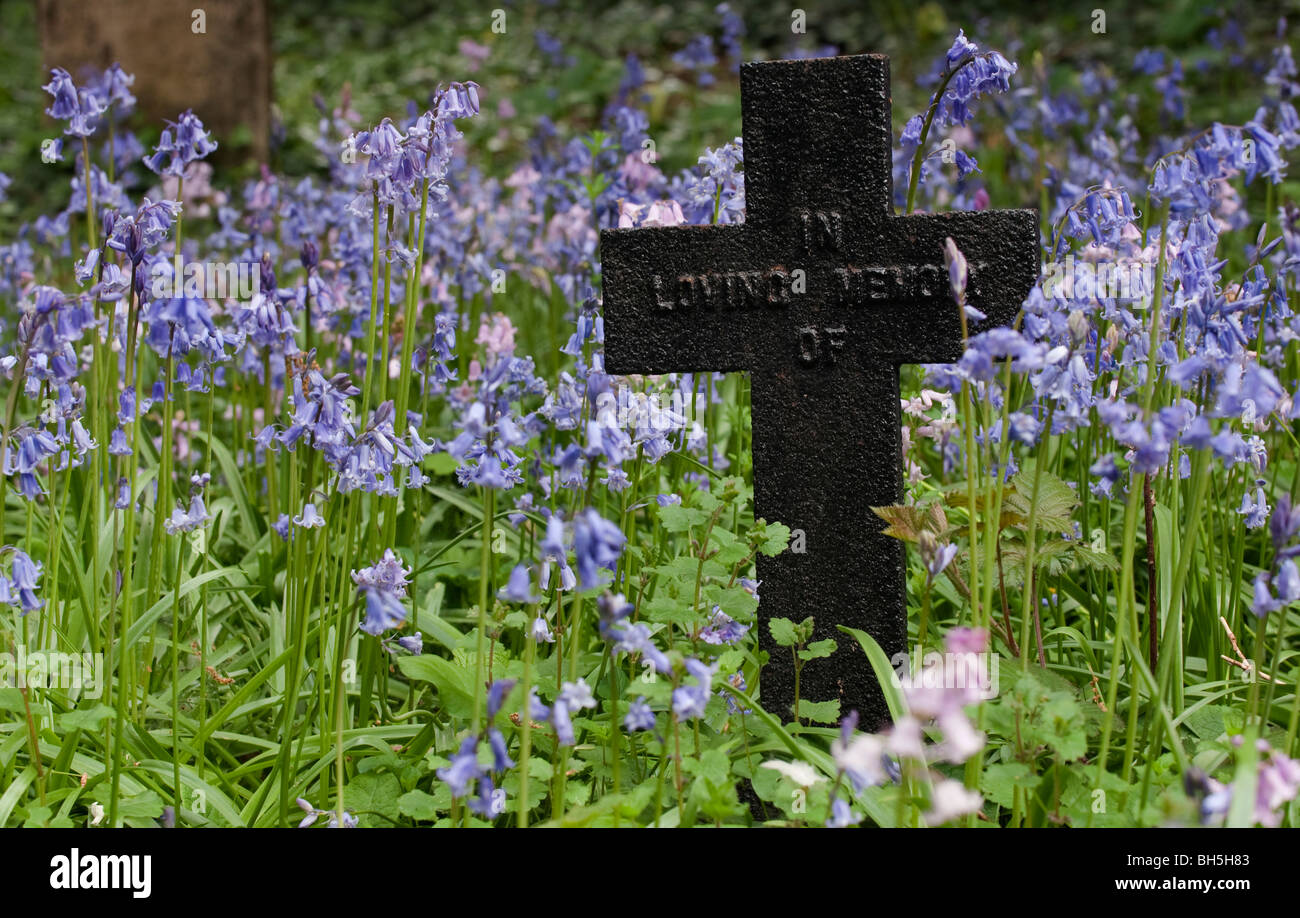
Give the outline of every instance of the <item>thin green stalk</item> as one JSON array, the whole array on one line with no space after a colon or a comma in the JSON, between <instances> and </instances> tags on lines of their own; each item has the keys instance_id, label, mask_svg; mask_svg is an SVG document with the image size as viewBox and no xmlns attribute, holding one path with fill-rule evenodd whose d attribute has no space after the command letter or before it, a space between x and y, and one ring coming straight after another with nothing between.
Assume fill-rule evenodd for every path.
<instances>
[{"instance_id":1,"label":"thin green stalk","mask_svg":"<svg viewBox=\"0 0 1300 918\"><path fill-rule=\"evenodd\" d=\"M491 543L495 509L495 489L485 486L483 495L484 509L483 513L480 558L479 597L475 666L475 680L473 686L473 704L472 731L474 735L479 735L482 725L484 686L484 668L486 652L486 631L491 573Z\"/></svg>"}]
</instances>

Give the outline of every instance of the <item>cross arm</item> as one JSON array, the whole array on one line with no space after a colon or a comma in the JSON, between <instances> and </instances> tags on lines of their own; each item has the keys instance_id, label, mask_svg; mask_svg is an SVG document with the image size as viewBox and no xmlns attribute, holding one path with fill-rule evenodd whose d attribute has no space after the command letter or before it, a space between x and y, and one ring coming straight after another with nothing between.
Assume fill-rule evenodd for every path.
<instances>
[{"instance_id":1,"label":"cross arm","mask_svg":"<svg viewBox=\"0 0 1300 918\"><path fill-rule=\"evenodd\" d=\"M984 321L968 323L970 335L995 327L1012 325L1039 275L1040 252L1037 210L1025 209L912 215L891 219L881 246L897 264L932 265L929 284L910 300L872 316L873 339L886 343L878 349L900 363L952 362L962 355L961 320L949 288L943 257L945 239L951 236L968 262L967 303L987 315Z\"/></svg>"},{"instance_id":2,"label":"cross arm","mask_svg":"<svg viewBox=\"0 0 1300 918\"><path fill-rule=\"evenodd\" d=\"M605 324L605 365L608 373L625 374L745 370L753 366L753 334L765 316L789 304L789 273L756 268L745 225L663 227L605 230L600 234Z\"/></svg>"}]
</instances>

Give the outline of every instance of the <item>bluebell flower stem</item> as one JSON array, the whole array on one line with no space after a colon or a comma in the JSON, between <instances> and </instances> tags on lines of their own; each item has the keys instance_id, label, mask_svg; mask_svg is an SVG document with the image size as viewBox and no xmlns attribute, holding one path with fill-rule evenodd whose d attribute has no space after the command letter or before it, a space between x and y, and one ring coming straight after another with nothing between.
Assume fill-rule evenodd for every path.
<instances>
[{"instance_id":1,"label":"bluebell flower stem","mask_svg":"<svg viewBox=\"0 0 1300 918\"><path fill-rule=\"evenodd\" d=\"M477 625L472 731L476 736L481 731L482 723L484 686L484 673L486 650L486 637L490 582L491 578L490 569L492 558L492 530L494 519L495 489L486 486L483 490L483 511L480 556L479 601Z\"/></svg>"},{"instance_id":2,"label":"bluebell flower stem","mask_svg":"<svg viewBox=\"0 0 1300 918\"><path fill-rule=\"evenodd\" d=\"M906 199L905 214L912 214L922 163L925 157L925 147L935 114L949 83L956 73L975 60L975 57L969 57L945 73L925 115L921 129L919 142L911 164L908 190Z\"/></svg>"},{"instance_id":3,"label":"bluebell flower stem","mask_svg":"<svg viewBox=\"0 0 1300 918\"><path fill-rule=\"evenodd\" d=\"M524 829L528 826L530 805L529 798L530 764L532 745L532 727L531 706L533 669L536 652L536 642L529 627L526 638L522 687L523 708L520 717L520 752L519 773L520 785L517 797L517 826ZM529 607L529 623L538 615L538 608L534 605Z\"/></svg>"},{"instance_id":4,"label":"bluebell flower stem","mask_svg":"<svg viewBox=\"0 0 1300 918\"><path fill-rule=\"evenodd\" d=\"M392 258L389 247L391 246L394 220L394 207L390 203L386 209L386 239L387 245L384 252L383 314L384 332L382 343L382 358L379 375L380 402L387 400L390 360L390 351L393 333L391 292Z\"/></svg>"},{"instance_id":5,"label":"bluebell flower stem","mask_svg":"<svg viewBox=\"0 0 1300 918\"><path fill-rule=\"evenodd\" d=\"M184 800L183 787L180 774L181 752L178 732L180 723L179 684L179 653L181 605L180 588L184 573L183 562L184 545L187 535L179 532L176 537L177 542L176 559L171 614L171 698L172 704L171 739L173 766L173 801L176 819L179 820ZM205 678L205 674L201 673L200 678Z\"/></svg>"},{"instance_id":6,"label":"bluebell flower stem","mask_svg":"<svg viewBox=\"0 0 1300 918\"><path fill-rule=\"evenodd\" d=\"M1043 470L1051 444L1051 428L1054 412L1054 405L1048 411L1044 434L1035 463L1029 506L1029 514L1026 525L1025 548L1022 594L1020 647L1022 663L1027 663L1029 654L1031 612L1035 612L1036 594L1036 578L1034 565L1036 552L1039 499ZM1044 648L1037 646L1040 665L1045 665L1043 658Z\"/></svg>"}]
</instances>

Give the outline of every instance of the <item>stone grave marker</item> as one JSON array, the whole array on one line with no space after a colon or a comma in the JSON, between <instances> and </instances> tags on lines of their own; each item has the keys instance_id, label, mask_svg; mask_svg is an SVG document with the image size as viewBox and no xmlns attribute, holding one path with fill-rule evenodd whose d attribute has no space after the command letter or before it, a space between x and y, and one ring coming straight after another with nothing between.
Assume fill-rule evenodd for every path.
<instances>
[{"instance_id":1,"label":"stone grave marker","mask_svg":"<svg viewBox=\"0 0 1300 918\"><path fill-rule=\"evenodd\" d=\"M857 709L863 729L876 729L889 717L872 668L856 643L835 629L841 623L870 632L889 656L907 650L903 543L881 534L885 524L870 509L903 501L898 365L958 360L962 351L960 317L949 287L943 252L945 237L953 237L969 264L968 302L989 316L970 331L1012 323L1039 272L1037 213L1021 210L895 216L892 205L889 61L880 54L748 64L741 71L746 217L744 224L605 230L602 235L606 370L617 375L746 370L751 374L755 514L802 532L805 551L758 559L760 644L772 655L760 677L764 708L788 720L795 693L791 651L774 646L767 624L772 617L816 618L814 641L833 636L840 647L830 658L812 661L802 670L800 697L812 701L841 700L841 713Z\"/></svg>"}]
</instances>

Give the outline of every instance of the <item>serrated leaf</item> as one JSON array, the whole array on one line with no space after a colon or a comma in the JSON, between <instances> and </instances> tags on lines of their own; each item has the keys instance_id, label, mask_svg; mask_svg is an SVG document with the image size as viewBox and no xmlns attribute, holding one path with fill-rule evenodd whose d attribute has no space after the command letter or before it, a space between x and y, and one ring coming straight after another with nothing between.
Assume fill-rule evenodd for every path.
<instances>
[{"instance_id":1,"label":"serrated leaf","mask_svg":"<svg viewBox=\"0 0 1300 918\"><path fill-rule=\"evenodd\" d=\"M1077 542L1073 549L1073 554L1078 562L1085 567L1112 572L1117 572L1120 568L1119 562L1111 553L1097 551L1086 545Z\"/></svg>"},{"instance_id":2,"label":"serrated leaf","mask_svg":"<svg viewBox=\"0 0 1300 918\"><path fill-rule=\"evenodd\" d=\"M691 502L692 506L704 511L706 521L721 504L721 500L711 491L700 490L696 492Z\"/></svg>"},{"instance_id":3,"label":"serrated leaf","mask_svg":"<svg viewBox=\"0 0 1300 918\"><path fill-rule=\"evenodd\" d=\"M703 511L678 504L670 504L658 508L658 515L660 524L665 531L670 533L687 532L693 527L706 523L710 515Z\"/></svg>"},{"instance_id":4,"label":"serrated leaf","mask_svg":"<svg viewBox=\"0 0 1300 918\"><path fill-rule=\"evenodd\" d=\"M1036 473L1031 463L1019 471L1013 479L1013 486L1003 498L1006 509L1024 517L1026 527L1032 512L1035 528L1041 531L1061 533L1070 533L1073 529L1072 513L1079 502L1073 488L1057 476L1046 470ZM1035 490L1035 475L1038 479Z\"/></svg>"},{"instance_id":5,"label":"serrated leaf","mask_svg":"<svg viewBox=\"0 0 1300 918\"><path fill-rule=\"evenodd\" d=\"M752 621L759 603L750 593L739 586L727 587L721 584L714 583L705 585L703 593L710 609L715 605L732 618L744 622Z\"/></svg>"},{"instance_id":6,"label":"serrated leaf","mask_svg":"<svg viewBox=\"0 0 1300 918\"><path fill-rule=\"evenodd\" d=\"M908 542L916 542L925 527L926 516L918 507L911 505L892 505L871 508L874 513L888 524L881 534Z\"/></svg>"},{"instance_id":7,"label":"serrated leaf","mask_svg":"<svg viewBox=\"0 0 1300 918\"><path fill-rule=\"evenodd\" d=\"M798 641L798 633L796 624L789 619L777 617L768 621L769 629L773 639L778 646L787 647L794 647Z\"/></svg>"},{"instance_id":8,"label":"serrated leaf","mask_svg":"<svg viewBox=\"0 0 1300 918\"><path fill-rule=\"evenodd\" d=\"M786 549L789 543L791 531L788 527L780 523L765 523L764 538L758 548L759 552L765 556L774 557Z\"/></svg>"},{"instance_id":9,"label":"serrated leaf","mask_svg":"<svg viewBox=\"0 0 1300 918\"><path fill-rule=\"evenodd\" d=\"M658 595L643 604L642 609L647 620L659 623L673 623L680 624L690 627L703 617L695 612L691 602L685 599L677 599L662 595Z\"/></svg>"},{"instance_id":10,"label":"serrated leaf","mask_svg":"<svg viewBox=\"0 0 1300 918\"><path fill-rule=\"evenodd\" d=\"M729 569L742 562L749 556L750 550L747 544L737 541L733 541L721 547L711 556L711 560Z\"/></svg>"},{"instance_id":11,"label":"serrated leaf","mask_svg":"<svg viewBox=\"0 0 1300 918\"><path fill-rule=\"evenodd\" d=\"M798 708L799 717L815 723L833 725L838 724L840 720L840 700L834 699L829 701L813 702L801 699Z\"/></svg>"},{"instance_id":12,"label":"serrated leaf","mask_svg":"<svg viewBox=\"0 0 1300 918\"><path fill-rule=\"evenodd\" d=\"M680 586L690 585L693 589L699 567L699 559L686 555L676 557L667 563L656 566L653 571Z\"/></svg>"},{"instance_id":13,"label":"serrated leaf","mask_svg":"<svg viewBox=\"0 0 1300 918\"><path fill-rule=\"evenodd\" d=\"M834 653L837 647L837 642L833 639L826 639L809 644L805 649L798 651L798 657L804 661L829 657Z\"/></svg>"},{"instance_id":14,"label":"serrated leaf","mask_svg":"<svg viewBox=\"0 0 1300 918\"><path fill-rule=\"evenodd\" d=\"M1014 803L1015 790L1019 788L1023 791L1033 788L1039 780L1026 763L1019 762L989 764L984 770L980 782L980 787L984 796L1001 806L1011 808Z\"/></svg>"},{"instance_id":15,"label":"serrated leaf","mask_svg":"<svg viewBox=\"0 0 1300 918\"><path fill-rule=\"evenodd\" d=\"M711 748L703 751L698 759L688 760L689 764L688 768L690 772L716 786L721 786L729 782L731 770L730 761L726 753L720 748Z\"/></svg>"}]
</instances>

